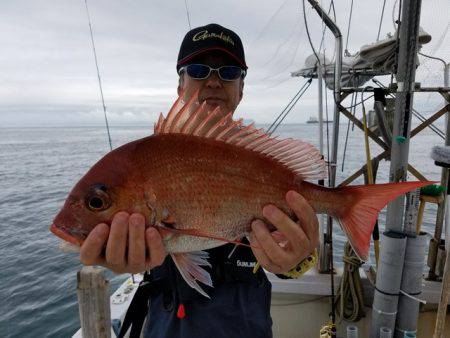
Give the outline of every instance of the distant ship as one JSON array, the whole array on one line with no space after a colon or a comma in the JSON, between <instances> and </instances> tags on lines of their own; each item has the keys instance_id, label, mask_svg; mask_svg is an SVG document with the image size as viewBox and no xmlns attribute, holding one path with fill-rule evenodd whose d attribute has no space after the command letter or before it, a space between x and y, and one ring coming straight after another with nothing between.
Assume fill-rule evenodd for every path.
<instances>
[{"instance_id":1,"label":"distant ship","mask_svg":"<svg viewBox=\"0 0 450 338\"><path fill-rule=\"evenodd\" d=\"M307 122L309 124L315 124L319 123L319 121L316 117L312 117L312 115ZM323 123L331 123L334 121L330 120L323 120Z\"/></svg>"}]
</instances>

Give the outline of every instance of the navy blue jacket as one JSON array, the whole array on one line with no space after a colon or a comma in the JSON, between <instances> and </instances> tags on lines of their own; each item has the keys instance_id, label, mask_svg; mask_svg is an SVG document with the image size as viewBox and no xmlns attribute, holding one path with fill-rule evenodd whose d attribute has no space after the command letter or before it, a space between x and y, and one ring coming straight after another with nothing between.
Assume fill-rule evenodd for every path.
<instances>
[{"instance_id":1,"label":"navy blue jacket","mask_svg":"<svg viewBox=\"0 0 450 338\"><path fill-rule=\"evenodd\" d=\"M181 277L170 257L166 259L163 265L152 270L151 275L151 280L155 285L150 295L149 309L144 329L144 338L242 338L272 338L272 320L270 316L271 285L262 269L253 275L253 270L256 260L250 249L242 246L238 247L230 258L227 257L235 245L228 244L208 251L210 256L209 261L212 265L210 270L214 286L211 288L201 285L212 298L208 299L189 287ZM181 303L184 307L185 318L178 318L177 314Z\"/></svg>"}]
</instances>

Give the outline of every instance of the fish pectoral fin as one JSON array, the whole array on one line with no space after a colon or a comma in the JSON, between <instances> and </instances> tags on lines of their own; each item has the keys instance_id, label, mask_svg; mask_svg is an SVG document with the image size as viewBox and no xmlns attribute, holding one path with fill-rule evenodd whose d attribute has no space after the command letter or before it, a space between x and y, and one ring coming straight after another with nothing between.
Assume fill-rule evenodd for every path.
<instances>
[{"instance_id":1,"label":"fish pectoral fin","mask_svg":"<svg viewBox=\"0 0 450 338\"><path fill-rule=\"evenodd\" d=\"M208 286L213 287L212 279L208 271L201 267L203 266L207 266L211 267L210 263L206 260L209 256L207 252L203 251L199 251L195 252L183 253L170 254L175 264L181 275L188 285L197 291L205 297L210 298L208 294L203 290L197 282L198 281Z\"/></svg>"}]
</instances>

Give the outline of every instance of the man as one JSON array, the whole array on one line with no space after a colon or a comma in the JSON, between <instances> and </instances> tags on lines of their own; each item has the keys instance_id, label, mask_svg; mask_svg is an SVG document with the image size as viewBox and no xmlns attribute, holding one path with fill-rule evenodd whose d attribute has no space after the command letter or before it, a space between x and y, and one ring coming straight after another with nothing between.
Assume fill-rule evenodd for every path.
<instances>
[{"instance_id":1,"label":"man","mask_svg":"<svg viewBox=\"0 0 450 338\"><path fill-rule=\"evenodd\" d=\"M184 282L164 248L161 237L155 228L145 229L145 221L142 215L120 212L116 214L110 227L105 224L97 225L82 245L80 257L82 263L88 265L96 264L105 266L118 273L136 273L151 269L151 273L146 278L148 285L146 297L150 297L150 308L144 331L144 337L271 337L270 298L272 288L261 268L254 274L255 257L262 267L276 274L285 274L313 252L318 242L318 223L314 211L302 196L292 191L286 194L286 201L297 216L299 223L295 222L273 205L263 207L263 216L290 240L286 246L280 247L271 235L266 224L259 220L253 221L250 243L255 245L252 249L228 244L209 250L211 267L210 271L215 288L205 288L212 299L207 299L192 289ZM244 80L247 68L241 39L234 32L215 23L188 31L181 45L177 65L179 76L178 93L187 99L197 92L200 103L204 102L213 109L219 106L224 114L235 110L243 96ZM142 315L142 311L138 310L136 315Z\"/></svg>"}]
</instances>

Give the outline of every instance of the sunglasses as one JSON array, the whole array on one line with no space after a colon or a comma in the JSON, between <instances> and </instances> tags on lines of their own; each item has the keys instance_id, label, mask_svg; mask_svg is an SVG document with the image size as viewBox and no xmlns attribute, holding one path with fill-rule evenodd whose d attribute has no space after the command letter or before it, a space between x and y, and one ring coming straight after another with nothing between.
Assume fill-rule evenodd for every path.
<instances>
[{"instance_id":1,"label":"sunglasses","mask_svg":"<svg viewBox=\"0 0 450 338\"><path fill-rule=\"evenodd\" d=\"M184 71L192 78L199 80L203 80L208 78L211 74L212 71L216 71L220 79L224 81L232 81L236 80L240 77L245 77L246 71L236 66L222 66L217 68L213 68L207 65L201 64L191 64L180 68L179 72L179 76Z\"/></svg>"}]
</instances>

